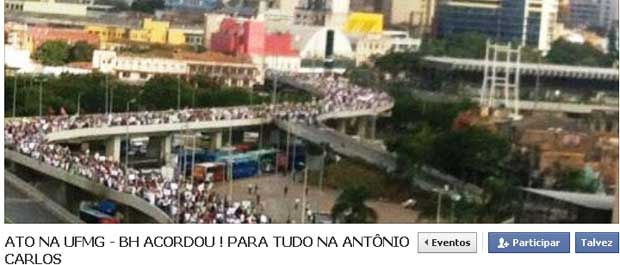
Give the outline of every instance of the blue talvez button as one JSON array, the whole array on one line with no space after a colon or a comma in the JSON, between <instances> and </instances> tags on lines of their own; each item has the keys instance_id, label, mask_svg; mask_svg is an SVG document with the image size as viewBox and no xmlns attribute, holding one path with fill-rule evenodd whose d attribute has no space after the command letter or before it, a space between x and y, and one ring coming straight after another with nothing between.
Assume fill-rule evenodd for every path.
<instances>
[{"instance_id":1,"label":"blue talvez button","mask_svg":"<svg viewBox=\"0 0 620 265\"><path fill-rule=\"evenodd\" d=\"M576 232L575 235L575 253L619 253L619 232Z\"/></svg>"},{"instance_id":2,"label":"blue talvez button","mask_svg":"<svg viewBox=\"0 0 620 265\"><path fill-rule=\"evenodd\" d=\"M491 253L570 253L570 232L490 232L488 235L488 252Z\"/></svg>"}]
</instances>

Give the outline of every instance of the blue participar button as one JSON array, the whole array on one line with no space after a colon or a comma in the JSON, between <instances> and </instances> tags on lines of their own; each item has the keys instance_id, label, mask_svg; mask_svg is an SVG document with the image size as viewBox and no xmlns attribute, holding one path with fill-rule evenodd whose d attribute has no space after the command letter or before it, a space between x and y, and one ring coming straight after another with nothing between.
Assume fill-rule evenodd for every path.
<instances>
[{"instance_id":1,"label":"blue participar button","mask_svg":"<svg viewBox=\"0 0 620 265\"><path fill-rule=\"evenodd\" d=\"M570 253L570 232L489 232L488 237L488 252L491 253Z\"/></svg>"},{"instance_id":2,"label":"blue participar button","mask_svg":"<svg viewBox=\"0 0 620 265\"><path fill-rule=\"evenodd\" d=\"M575 237L575 249L576 253L619 253L619 232L576 232Z\"/></svg>"}]
</instances>

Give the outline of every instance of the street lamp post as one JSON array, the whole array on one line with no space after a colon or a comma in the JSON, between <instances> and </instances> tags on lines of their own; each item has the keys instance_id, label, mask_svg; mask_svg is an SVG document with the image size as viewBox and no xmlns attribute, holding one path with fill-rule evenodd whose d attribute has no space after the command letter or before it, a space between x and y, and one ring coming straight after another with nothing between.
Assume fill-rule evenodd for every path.
<instances>
[{"instance_id":1,"label":"street lamp post","mask_svg":"<svg viewBox=\"0 0 620 265\"><path fill-rule=\"evenodd\" d=\"M109 97L108 80L107 73L106 73L104 78L105 86L105 91L104 108L104 112L107 114L109 110Z\"/></svg>"},{"instance_id":2,"label":"street lamp post","mask_svg":"<svg viewBox=\"0 0 620 265\"><path fill-rule=\"evenodd\" d=\"M180 80L180 75L178 75L177 78L177 110L180 110L181 101L181 97Z\"/></svg>"},{"instance_id":3,"label":"street lamp post","mask_svg":"<svg viewBox=\"0 0 620 265\"><path fill-rule=\"evenodd\" d=\"M39 111L39 116L42 116L42 95L43 95L42 91L42 87L43 79L39 80L39 109L38 107Z\"/></svg>"},{"instance_id":4,"label":"street lamp post","mask_svg":"<svg viewBox=\"0 0 620 265\"><path fill-rule=\"evenodd\" d=\"M272 105L275 105L277 102L277 88L278 76L276 72L274 70L273 72L273 83L272 100Z\"/></svg>"},{"instance_id":5,"label":"street lamp post","mask_svg":"<svg viewBox=\"0 0 620 265\"><path fill-rule=\"evenodd\" d=\"M235 162L231 159L227 160L228 164L228 168L229 174L228 173L229 178L228 183L229 181L229 187L228 194L229 202L231 202L232 204L233 198L233 162Z\"/></svg>"},{"instance_id":6,"label":"street lamp post","mask_svg":"<svg viewBox=\"0 0 620 265\"><path fill-rule=\"evenodd\" d=\"M304 175L303 188L302 193L303 191L302 200L301 219L301 223L304 224L306 219L305 217L306 213L307 195L306 191L307 191L308 170L308 169L307 165L304 170Z\"/></svg>"},{"instance_id":7,"label":"street lamp post","mask_svg":"<svg viewBox=\"0 0 620 265\"><path fill-rule=\"evenodd\" d=\"M433 191L437 192L438 195L438 199L436 213L436 223L440 223L441 219L441 210L442 198L443 194L448 192L449 190L449 185L444 185L443 189L433 189Z\"/></svg>"},{"instance_id":8,"label":"street lamp post","mask_svg":"<svg viewBox=\"0 0 620 265\"><path fill-rule=\"evenodd\" d=\"M16 107L17 89L17 80L18 76L17 73L15 73L14 80L13 98L12 111L12 117L15 117L16 115Z\"/></svg>"},{"instance_id":9,"label":"street lamp post","mask_svg":"<svg viewBox=\"0 0 620 265\"><path fill-rule=\"evenodd\" d=\"M451 223L455 223L454 208L455 210L455 203L461 200L462 196L458 194L454 194L450 196L451 200L451 208L450 217Z\"/></svg>"},{"instance_id":10,"label":"street lamp post","mask_svg":"<svg viewBox=\"0 0 620 265\"><path fill-rule=\"evenodd\" d=\"M80 115L81 105L81 97L82 93L78 93L77 104L77 113L78 117Z\"/></svg>"},{"instance_id":11,"label":"street lamp post","mask_svg":"<svg viewBox=\"0 0 620 265\"><path fill-rule=\"evenodd\" d=\"M110 86L109 89L110 93L109 106L109 113L113 113L114 111L114 86ZM107 77L106 75L106 79L107 81Z\"/></svg>"},{"instance_id":12,"label":"street lamp post","mask_svg":"<svg viewBox=\"0 0 620 265\"><path fill-rule=\"evenodd\" d=\"M130 141L129 134L129 119L127 119L126 124L126 139L125 158L125 173L127 176L128 172L129 152ZM126 105L126 114L129 115L130 105L134 103L135 103L136 99L132 99L128 101Z\"/></svg>"}]
</instances>

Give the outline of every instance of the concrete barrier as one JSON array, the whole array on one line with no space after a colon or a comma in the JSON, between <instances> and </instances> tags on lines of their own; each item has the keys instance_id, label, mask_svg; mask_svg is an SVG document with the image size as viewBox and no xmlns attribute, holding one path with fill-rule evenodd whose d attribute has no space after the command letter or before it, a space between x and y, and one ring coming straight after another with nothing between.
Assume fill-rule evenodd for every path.
<instances>
[{"instance_id":1,"label":"concrete barrier","mask_svg":"<svg viewBox=\"0 0 620 265\"><path fill-rule=\"evenodd\" d=\"M123 126L117 126L77 129L65 130L46 134L46 140L50 142L57 142L92 139L106 138L112 136L129 134L133 136L137 135L142 136L154 135L172 132L179 132L185 130L198 130L219 129L239 127L256 126L261 124L270 123L272 119L266 118L260 118L256 119L229 120L198 122L163 124Z\"/></svg>"},{"instance_id":2,"label":"concrete barrier","mask_svg":"<svg viewBox=\"0 0 620 265\"><path fill-rule=\"evenodd\" d=\"M15 188L40 202L54 215L63 221L67 223L85 223L75 215L70 212L55 202L44 194L28 183L20 179L12 173L5 170L4 175L5 180L14 186Z\"/></svg>"},{"instance_id":3,"label":"concrete barrier","mask_svg":"<svg viewBox=\"0 0 620 265\"><path fill-rule=\"evenodd\" d=\"M21 165L84 190L101 197L109 199L130 207L150 217L158 223L172 223L172 219L163 211L157 207L138 197L127 193L119 192L104 186L86 178L79 176L70 174L63 170L46 164L12 150L5 148L5 159Z\"/></svg>"}]
</instances>

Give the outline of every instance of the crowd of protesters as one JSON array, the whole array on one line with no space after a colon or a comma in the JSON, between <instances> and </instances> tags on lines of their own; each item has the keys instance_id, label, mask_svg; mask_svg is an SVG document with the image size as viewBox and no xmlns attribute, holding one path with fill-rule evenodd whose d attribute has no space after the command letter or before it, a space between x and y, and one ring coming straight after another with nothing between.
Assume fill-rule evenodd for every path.
<instances>
[{"instance_id":1,"label":"crowd of protesters","mask_svg":"<svg viewBox=\"0 0 620 265\"><path fill-rule=\"evenodd\" d=\"M263 105L222 108L190 109L163 111L87 115L36 117L5 121L5 146L47 164L87 178L116 191L133 194L160 208L178 223L268 223L272 220L263 213L259 204L246 201L242 202L234 202L212 191L212 179L196 182L184 178L179 174L166 176L159 170L147 170L125 169L120 163L98 153L92 153L88 149L81 152L71 151L68 147L45 141L45 135L52 132L75 129L120 126L150 125L231 120L240 120L261 118L268 119L276 119L313 124L318 123L320 115L332 112L373 109L391 104L391 99L387 94L356 86L343 79L319 75L290 75L294 80L302 84L311 84L316 93L321 94L321 99L302 103L290 103L286 102L275 105Z\"/></svg>"}]
</instances>

